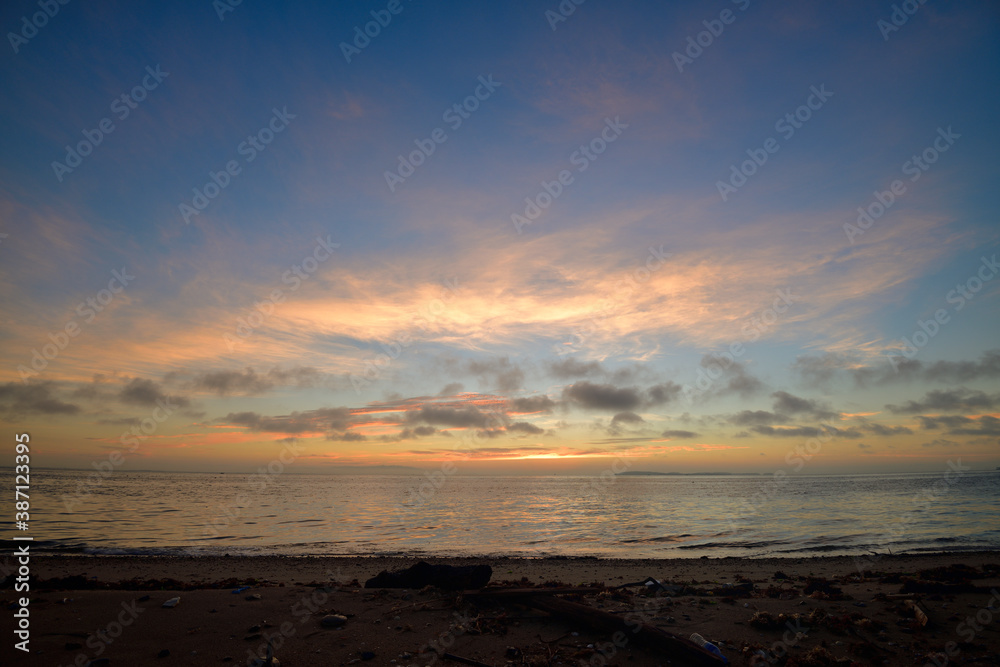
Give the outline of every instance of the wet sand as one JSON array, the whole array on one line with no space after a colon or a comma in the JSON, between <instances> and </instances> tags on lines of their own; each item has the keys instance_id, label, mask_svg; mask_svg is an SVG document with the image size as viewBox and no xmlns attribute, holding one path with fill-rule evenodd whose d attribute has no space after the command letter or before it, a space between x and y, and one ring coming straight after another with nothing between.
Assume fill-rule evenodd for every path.
<instances>
[{"instance_id":1,"label":"wet sand","mask_svg":"<svg viewBox=\"0 0 1000 667\"><path fill-rule=\"evenodd\" d=\"M264 656L269 637L281 665L460 665L451 655L489 665L683 665L674 653L646 645L638 634L591 627L511 601L436 590L364 589L364 582L381 571L401 569L418 562L413 558L181 557L32 556L30 654L15 650L9 631L0 650L0 664L31 665L159 665L246 665L253 655ZM627 560L470 558L425 560L458 565L486 563L494 569L490 587L542 587L551 594L555 584L599 587L604 590L562 597L617 615L636 626L641 621L687 638L695 631L718 645L731 664L841 665L1000 664L1000 552L883 557L860 561L850 558ZM9 577L1 593L5 616L18 596ZM644 587L612 588L651 577L663 582L667 591ZM324 627L320 620L335 613L347 617L343 628ZM161 605L175 596L180 600L172 609Z\"/></svg>"}]
</instances>

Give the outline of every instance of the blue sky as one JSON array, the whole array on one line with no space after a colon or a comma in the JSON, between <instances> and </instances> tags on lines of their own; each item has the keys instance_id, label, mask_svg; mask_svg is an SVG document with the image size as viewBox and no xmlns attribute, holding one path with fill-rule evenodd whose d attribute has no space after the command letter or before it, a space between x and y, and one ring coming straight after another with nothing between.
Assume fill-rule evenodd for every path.
<instances>
[{"instance_id":1,"label":"blue sky","mask_svg":"<svg viewBox=\"0 0 1000 667\"><path fill-rule=\"evenodd\" d=\"M222 13L210 1L157 6L69 3L43 21L37 3L9 2L0 13L8 44L0 69L6 95L0 105L0 274L2 289L0 420L39 439L42 464L80 468L124 450L123 468L250 470L292 441L303 472L397 464L429 469L456 458L467 473L598 472L622 460L634 469L770 471L810 438L823 438L812 470L936 470L956 456L987 469L999 464L996 253L998 13L992 2L925 3L890 33L893 3L584 3L557 23L558 3L402 3L242 3ZM855 229L859 207L877 212L895 180L898 194L867 230ZM82 141L85 155L72 170L58 166ZM125 445L129 429L141 429L140 447ZM376 36L345 49L365 27Z\"/></svg>"}]
</instances>

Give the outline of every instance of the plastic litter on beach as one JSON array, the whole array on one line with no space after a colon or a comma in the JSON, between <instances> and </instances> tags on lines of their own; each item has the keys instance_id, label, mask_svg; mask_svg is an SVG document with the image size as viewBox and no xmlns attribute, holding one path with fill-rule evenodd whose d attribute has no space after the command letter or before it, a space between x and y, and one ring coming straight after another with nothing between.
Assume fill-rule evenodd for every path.
<instances>
[{"instance_id":1,"label":"plastic litter on beach","mask_svg":"<svg viewBox=\"0 0 1000 667\"><path fill-rule=\"evenodd\" d=\"M347 617L339 614L331 614L323 617L320 622L323 627L336 628L344 626L347 622Z\"/></svg>"},{"instance_id":2,"label":"plastic litter on beach","mask_svg":"<svg viewBox=\"0 0 1000 667\"><path fill-rule=\"evenodd\" d=\"M255 658L249 661L248 662L249 667L280 667L280 661L273 655L273 648L269 639L267 647L266 657L262 658Z\"/></svg>"},{"instance_id":3,"label":"plastic litter on beach","mask_svg":"<svg viewBox=\"0 0 1000 667\"><path fill-rule=\"evenodd\" d=\"M180 599L179 597L174 597L169 599L162 604L162 607L167 608L171 608L175 607L179 603Z\"/></svg>"},{"instance_id":4,"label":"plastic litter on beach","mask_svg":"<svg viewBox=\"0 0 1000 667\"><path fill-rule=\"evenodd\" d=\"M702 648L716 655L728 664L728 659L724 656L719 648L715 645L708 641L698 633L693 633L690 637L690 641Z\"/></svg>"}]
</instances>

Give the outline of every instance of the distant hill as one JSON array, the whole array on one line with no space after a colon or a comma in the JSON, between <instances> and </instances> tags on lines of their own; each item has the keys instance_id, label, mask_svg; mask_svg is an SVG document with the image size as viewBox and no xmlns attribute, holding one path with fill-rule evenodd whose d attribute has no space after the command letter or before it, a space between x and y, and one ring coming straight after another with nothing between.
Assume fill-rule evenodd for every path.
<instances>
[{"instance_id":1,"label":"distant hill","mask_svg":"<svg viewBox=\"0 0 1000 667\"><path fill-rule=\"evenodd\" d=\"M724 475L731 475L735 473L727 472L698 472L692 473L670 472L640 471L628 471L620 473L616 473L617 476L701 476Z\"/></svg>"}]
</instances>

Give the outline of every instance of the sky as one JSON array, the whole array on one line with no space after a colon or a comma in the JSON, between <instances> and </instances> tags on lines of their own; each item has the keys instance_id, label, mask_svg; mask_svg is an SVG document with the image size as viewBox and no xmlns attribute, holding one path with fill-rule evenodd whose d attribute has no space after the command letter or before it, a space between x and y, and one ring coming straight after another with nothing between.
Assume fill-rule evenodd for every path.
<instances>
[{"instance_id":1,"label":"sky","mask_svg":"<svg viewBox=\"0 0 1000 667\"><path fill-rule=\"evenodd\" d=\"M43 3L16 0L0 9L6 49L0 63L0 410L4 433L30 433L34 466L136 470L253 471L279 458L290 472L444 471L448 474L595 474L621 471L807 473L943 471L953 459L981 470L1000 466L1000 285L997 168L1000 10L993 2L570 2L317 2Z\"/></svg>"}]
</instances>

